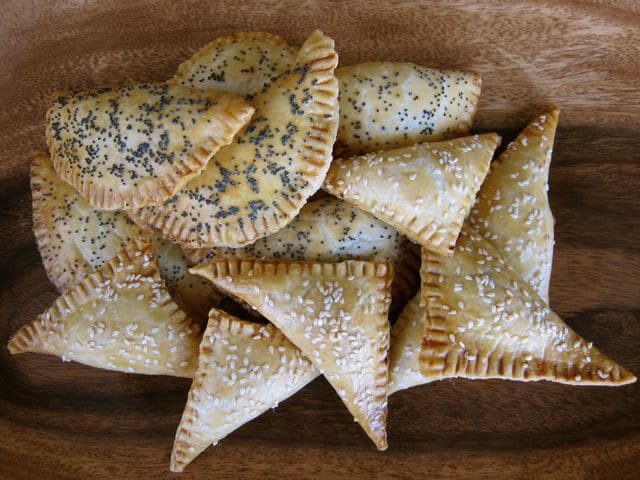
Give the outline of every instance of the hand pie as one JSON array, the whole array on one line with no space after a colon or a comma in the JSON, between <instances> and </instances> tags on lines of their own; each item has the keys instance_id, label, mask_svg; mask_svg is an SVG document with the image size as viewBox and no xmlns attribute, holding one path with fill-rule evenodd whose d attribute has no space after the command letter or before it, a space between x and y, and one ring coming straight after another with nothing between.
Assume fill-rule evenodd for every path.
<instances>
[{"instance_id":1,"label":"hand pie","mask_svg":"<svg viewBox=\"0 0 640 480\"><path fill-rule=\"evenodd\" d=\"M418 293L405 306L391 330L391 334L389 358L389 395L401 390L429 382L429 379L425 378L420 371L420 352L424 335L426 322L426 313L425 308L420 306L420 293Z\"/></svg>"},{"instance_id":2,"label":"hand pie","mask_svg":"<svg viewBox=\"0 0 640 480\"><path fill-rule=\"evenodd\" d=\"M192 272L200 274L211 280L215 285L250 304L279 328L313 363L328 380L356 419L379 449L387 448L386 432L389 328L387 316L390 300L391 268L389 264L358 261L346 261L342 263L294 263L275 261L225 259L191 268Z\"/></svg>"},{"instance_id":3,"label":"hand pie","mask_svg":"<svg viewBox=\"0 0 640 480\"><path fill-rule=\"evenodd\" d=\"M501 138L494 133L434 143L428 143L334 161L327 175L323 189L367 211L381 220L393 226L417 243L443 255L451 255L462 224L469 211L488 170L492 156Z\"/></svg>"},{"instance_id":4,"label":"hand pie","mask_svg":"<svg viewBox=\"0 0 640 480\"><path fill-rule=\"evenodd\" d=\"M346 260L386 261L392 264L394 276L392 287L393 304L403 305L413 292L417 290L419 273L420 257L416 246L392 227L372 216L363 210L334 197L326 197L307 203L294 220L281 230L250 245L236 249L230 248L219 248L186 250L187 257L194 263L201 263L231 257L246 259L273 259L295 261L340 262Z\"/></svg>"},{"instance_id":5,"label":"hand pie","mask_svg":"<svg viewBox=\"0 0 640 480\"><path fill-rule=\"evenodd\" d=\"M297 51L284 40L278 36L262 32L241 32L216 39L202 48L188 60L180 65L176 74L168 83L194 88L219 90L244 96L258 93L277 77L295 64Z\"/></svg>"},{"instance_id":6,"label":"hand pie","mask_svg":"<svg viewBox=\"0 0 640 480\"><path fill-rule=\"evenodd\" d=\"M187 182L198 175L221 146L229 144L240 128L247 123L254 111L242 98L219 92L198 90L161 84L144 84L115 89L107 88L71 93L55 93L47 115L47 140L54 167L62 179L74 186L92 206L109 210L128 208L139 208L148 204L161 203L175 193Z\"/></svg>"},{"instance_id":7,"label":"hand pie","mask_svg":"<svg viewBox=\"0 0 640 480\"><path fill-rule=\"evenodd\" d=\"M374 62L341 67L336 72L340 89L340 124L334 149L337 156L347 156L397 148L427 141L436 141L465 135L469 129L476 111L481 88L481 77L473 72L435 70L409 63Z\"/></svg>"},{"instance_id":8,"label":"hand pie","mask_svg":"<svg viewBox=\"0 0 640 480\"><path fill-rule=\"evenodd\" d=\"M62 294L51 307L35 320L18 331L7 345L12 354L30 352L50 354L95 367L124 372L192 377L197 363L197 350L201 335L200 327L173 301L161 278L150 244L134 241L99 269Z\"/></svg>"},{"instance_id":9,"label":"hand pie","mask_svg":"<svg viewBox=\"0 0 640 480\"><path fill-rule=\"evenodd\" d=\"M607 357L568 327L522 279L508 263L505 257L471 228L464 227L453 258L445 258L423 250L421 303L427 307L426 326L420 357L421 372L428 379L453 377L476 378L500 378L524 381L545 380L578 385L620 385L635 382L635 377Z\"/></svg>"},{"instance_id":10,"label":"hand pie","mask_svg":"<svg viewBox=\"0 0 640 480\"><path fill-rule=\"evenodd\" d=\"M527 283L548 303L554 240L554 220L550 208L547 194L549 169L559 110L551 110L535 119L506 149L492 165L469 217L470 225L497 249Z\"/></svg>"},{"instance_id":11,"label":"hand pie","mask_svg":"<svg viewBox=\"0 0 640 480\"><path fill-rule=\"evenodd\" d=\"M331 160L331 151L337 127L337 81L333 75L338 60L333 41L316 30L307 40L298 54L298 67L280 77L251 100L257 111L252 120L236 137L232 144L221 149L202 174L190 182L176 195L162 205L145 207L129 214L141 226L155 230L172 240L192 248L219 246L237 247L249 244L282 228L293 219L309 197L320 187Z\"/></svg>"},{"instance_id":12,"label":"hand pie","mask_svg":"<svg viewBox=\"0 0 640 480\"><path fill-rule=\"evenodd\" d=\"M210 282L188 272L189 264L180 248L159 236L142 231L123 212L99 210L93 207L75 190L60 178L54 170L48 153L40 152L31 165L31 184L33 207L33 225L36 239L48 277L61 292L76 284L90 273L101 267L134 239L149 241L153 246L161 273L171 291L178 297L178 301L190 312L201 318L206 318L210 308L220 302L222 295Z\"/></svg>"},{"instance_id":13,"label":"hand pie","mask_svg":"<svg viewBox=\"0 0 640 480\"><path fill-rule=\"evenodd\" d=\"M228 434L290 397L318 376L319 372L305 356L273 325L263 325L242 320L216 309L211 309L208 325L201 343L197 370L191 388L181 422L177 430L171 458L171 471L180 472L196 457L210 445L215 445Z\"/></svg>"}]
</instances>

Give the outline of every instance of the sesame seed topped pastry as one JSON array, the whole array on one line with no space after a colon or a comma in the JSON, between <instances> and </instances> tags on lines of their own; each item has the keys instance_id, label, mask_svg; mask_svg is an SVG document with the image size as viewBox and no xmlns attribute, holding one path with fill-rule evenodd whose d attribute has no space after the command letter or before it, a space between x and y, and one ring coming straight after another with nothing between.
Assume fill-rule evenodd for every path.
<instances>
[{"instance_id":1,"label":"sesame seed topped pastry","mask_svg":"<svg viewBox=\"0 0 640 480\"><path fill-rule=\"evenodd\" d=\"M326 191L359 207L393 226L417 243L443 255L451 255L463 222L486 175L492 156L500 141L500 137L495 134L485 134L434 143L426 143L334 161L328 173L323 187Z\"/></svg>"},{"instance_id":2,"label":"sesame seed topped pastry","mask_svg":"<svg viewBox=\"0 0 640 480\"><path fill-rule=\"evenodd\" d=\"M560 110L553 109L540 116L521 133L493 163L478 196L469 218L471 226L500 252L528 284L548 303L554 241L554 221L548 201L548 180L553 144Z\"/></svg>"},{"instance_id":3,"label":"sesame seed topped pastry","mask_svg":"<svg viewBox=\"0 0 640 480\"><path fill-rule=\"evenodd\" d=\"M419 360L421 373L428 380L456 377L473 378L500 378L523 381L547 380L576 385L620 385L635 382L636 378L568 327L518 274L502 254L470 227L464 226L453 257L445 258L423 249L421 302L426 308L426 327Z\"/></svg>"},{"instance_id":4,"label":"sesame seed topped pastry","mask_svg":"<svg viewBox=\"0 0 640 480\"><path fill-rule=\"evenodd\" d=\"M259 92L277 77L295 64L297 51L284 40L278 36L262 32L241 32L216 39L203 47L188 60L181 64L173 78L167 83L202 89L210 89L249 96Z\"/></svg>"},{"instance_id":5,"label":"sesame seed topped pastry","mask_svg":"<svg viewBox=\"0 0 640 480\"><path fill-rule=\"evenodd\" d=\"M93 207L74 189L60 178L54 170L48 152L40 152L33 161L30 172L31 182L34 232L44 267L50 280L61 292L71 287L88 275L102 266L135 239L147 241L152 244L162 277L178 301L185 309L199 318L205 319L210 308L221 301L223 295L207 281L188 272L189 264L180 247L157 235L143 231L129 219L124 212L101 210Z\"/></svg>"},{"instance_id":6,"label":"sesame seed topped pastry","mask_svg":"<svg viewBox=\"0 0 640 480\"><path fill-rule=\"evenodd\" d=\"M202 329L172 299L162 279L150 244L135 240L106 264L63 293L49 309L18 331L7 345L12 354L30 352L50 354L98 368L134 373L193 377L197 362L197 351Z\"/></svg>"},{"instance_id":7,"label":"sesame seed topped pastry","mask_svg":"<svg viewBox=\"0 0 640 480\"><path fill-rule=\"evenodd\" d=\"M394 305L402 306L406 301L418 288L420 259L419 248L391 226L377 219L365 211L334 197L325 197L307 203L301 210L299 215L285 227L274 234L263 238L250 245L236 249L223 247L207 249L185 250L186 255L193 263L203 263L230 257L246 259L273 259L295 261L340 262L346 260L386 261L392 264L394 276L392 287Z\"/></svg>"},{"instance_id":8,"label":"sesame seed topped pastry","mask_svg":"<svg viewBox=\"0 0 640 480\"><path fill-rule=\"evenodd\" d=\"M201 343L197 368L182 418L177 430L171 457L171 471L180 472L196 457L210 445L215 445L228 434L270 409L294 394L321 374L306 357L274 325L263 325L242 320L216 309L211 309L209 322Z\"/></svg>"},{"instance_id":9,"label":"sesame seed topped pastry","mask_svg":"<svg viewBox=\"0 0 640 480\"><path fill-rule=\"evenodd\" d=\"M280 329L311 361L329 381L354 417L380 450L387 449L386 427L387 405L389 326L387 315L390 302L391 265L387 264L349 260L341 263L296 263L280 261L226 259L193 267L190 271L203 275L220 288L250 304Z\"/></svg>"},{"instance_id":10,"label":"sesame seed topped pastry","mask_svg":"<svg viewBox=\"0 0 640 480\"><path fill-rule=\"evenodd\" d=\"M427 141L436 141L466 135L475 115L481 88L481 77L473 72L437 70L409 63L371 62L342 67L335 72L340 84L340 123L335 148L336 156L347 156L397 148Z\"/></svg>"},{"instance_id":11,"label":"sesame seed topped pastry","mask_svg":"<svg viewBox=\"0 0 640 480\"><path fill-rule=\"evenodd\" d=\"M67 93L57 92L47 113L47 140L54 167L61 177L76 188L92 206L109 210L139 208L146 205L162 202L178 191L187 182L198 175L221 146L229 144L240 128L247 123L254 110L242 98L225 93L159 84L143 84L118 88L106 88Z\"/></svg>"},{"instance_id":12,"label":"sesame seed topped pastry","mask_svg":"<svg viewBox=\"0 0 640 480\"><path fill-rule=\"evenodd\" d=\"M140 225L161 233L168 238L191 248L218 246L237 247L247 245L282 228L293 219L310 196L319 189L329 167L338 118L338 85L334 73L338 60L333 41L317 30L307 40L298 53L296 68L281 76L250 100L257 110L252 120L236 137L232 144L221 149L202 174L190 182L176 195L161 205L151 206L130 212L130 216Z\"/></svg>"},{"instance_id":13,"label":"sesame seed topped pastry","mask_svg":"<svg viewBox=\"0 0 640 480\"><path fill-rule=\"evenodd\" d=\"M425 308L420 306L420 293L417 293L405 306L391 329L389 361L389 395L401 390L426 383L430 381L421 374L419 361L426 323L426 313Z\"/></svg>"}]
</instances>

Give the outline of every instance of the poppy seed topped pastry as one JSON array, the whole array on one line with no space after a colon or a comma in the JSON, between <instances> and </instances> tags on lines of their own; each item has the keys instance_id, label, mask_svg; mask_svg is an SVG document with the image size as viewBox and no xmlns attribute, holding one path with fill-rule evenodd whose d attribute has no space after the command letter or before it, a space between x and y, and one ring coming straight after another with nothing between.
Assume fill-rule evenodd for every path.
<instances>
[{"instance_id":1,"label":"poppy seed topped pastry","mask_svg":"<svg viewBox=\"0 0 640 480\"><path fill-rule=\"evenodd\" d=\"M129 212L132 219L142 226L157 231L172 240L192 248L219 246L237 247L247 245L282 228L293 219L310 196L319 189L329 167L338 118L337 81L333 74L339 60L332 40L316 30L307 40L298 54L296 67L276 80L251 100L256 112L250 123L238 134L232 144L221 149L202 174L187 184L179 193L162 204Z\"/></svg>"},{"instance_id":2,"label":"poppy seed topped pastry","mask_svg":"<svg viewBox=\"0 0 640 480\"><path fill-rule=\"evenodd\" d=\"M388 313L392 273L390 264L358 261L347 261L340 263L297 263L280 261L225 259L194 267L190 271L205 276L220 288L240 298L254 307L282 331L313 363L331 384L354 417L380 450L387 449L386 430L389 332Z\"/></svg>"},{"instance_id":3,"label":"poppy seed topped pastry","mask_svg":"<svg viewBox=\"0 0 640 480\"><path fill-rule=\"evenodd\" d=\"M202 329L172 299L160 275L151 244L134 241L102 267L62 294L49 309L18 331L7 345L12 354L30 352L50 354L98 368L133 373L192 377L197 364L197 351Z\"/></svg>"},{"instance_id":4,"label":"poppy seed topped pastry","mask_svg":"<svg viewBox=\"0 0 640 480\"><path fill-rule=\"evenodd\" d=\"M500 137L495 134L484 134L433 143L426 143L334 161L327 175L323 188L328 192L361 208L398 229L416 243L444 255L451 255L459 232L487 173L492 156L500 141Z\"/></svg>"},{"instance_id":5,"label":"poppy seed topped pastry","mask_svg":"<svg viewBox=\"0 0 640 480\"><path fill-rule=\"evenodd\" d=\"M397 148L427 141L435 141L467 135L476 111L481 88L481 77L473 72L437 70L409 63L372 62L341 67L335 72L340 84L340 123L335 146L335 154L341 157Z\"/></svg>"},{"instance_id":6,"label":"poppy seed topped pastry","mask_svg":"<svg viewBox=\"0 0 640 480\"><path fill-rule=\"evenodd\" d=\"M242 98L225 93L199 90L163 84L143 84L118 88L106 88L70 93L56 92L47 114L47 140L54 167L61 177L79 191L92 206L108 210L139 208L149 204L160 203L175 193L187 182L198 175L221 146L229 144L238 130L247 123L254 110Z\"/></svg>"},{"instance_id":7,"label":"poppy seed topped pastry","mask_svg":"<svg viewBox=\"0 0 640 480\"><path fill-rule=\"evenodd\" d=\"M181 85L194 88L219 90L244 96L250 96L259 92L281 74L295 65L297 50L280 37L272 34L261 32L241 32L216 39L203 47L188 60L180 65L175 75L168 83Z\"/></svg>"},{"instance_id":8,"label":"poppy seed topped pastry","mask_svg":"<svg viewBox=\"0 0 640 480\"><path fill-rule=\"evenodd\" d=\"M30 172L31 182L34 232L44 267L50 280L61 292L73 286L85 277L103 265L135 239L147 241L152 244L162 277L183 307L198 318L206 319L209 309L220 302L222 294L207 281L188 272L189 264L180 247L157 235L143 231L129 219L124 212L101 210L91 206L75 189L61 179L54 170L48 152L40 152L33 161Z\"/></svg>"}]
</instances>

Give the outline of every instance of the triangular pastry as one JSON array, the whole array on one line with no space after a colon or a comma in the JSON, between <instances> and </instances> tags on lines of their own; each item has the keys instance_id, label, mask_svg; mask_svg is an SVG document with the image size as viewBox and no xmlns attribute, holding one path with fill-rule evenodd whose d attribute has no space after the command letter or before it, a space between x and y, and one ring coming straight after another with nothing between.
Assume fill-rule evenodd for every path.
<instances>
[{"instance_id":1,"label":"triangular pastry","mask_svg":"<svg viewBox=\"0 0 640 480\"><path fill-rule=\"evenodd\" d=\"M413 292L417 291L419 281L420 254L418 247L392 227L355 206L334 197L325 197L307 203L293 221L274 234L260 239L254 243L240 248L231 248L217 247L191 250L185 249L187 257L194 263L202 263L229 257L235 257L245 259L271 259L295 261L338 262L346 260L386 261L392 264L394 276L392 287L394 304L403 305Z\"/></svg>"},{"instance_id":2,"label":"triangular pastry","mask_svg":"<svg viewBox=\"0 0 640 480\"><path fill-rule=\"evenodd\" d=\"M503 255L471 228L464 226L453 258L445 258L423 249L421 303L427 307L426 325L420 358L421 373L428 379L453 377L476 378L500 378L524 381L545 380L578 385L619 385L635 382L634 376L601 353L598 349L570 329L514 270Z\"/></svg>"},{"instance_id":3,"label":"triangular pastry","mask_svg":"<svg viewBox=\"0 0 640 480\"><path fill-rule=\"evenodd\" d=\"M244 96L255 94L259 92L277 77L295 64L297 51L279 36L262 32L241 32L219 38L204 46L188 60L181 64L173 78L168 83L181 85L194 88L219 90Z\"/></svg>"},{"instance_id":4,"label":"triangular pastry","mask_svg":"<svg viewBox=\"0 0 640 480\"><path fill-rule=\"evenodd\" d=\"M190 182L176 195L163 204L130 212L130 216L142 226L159 232L171 240L193 248L212 246L243 246L282 228L294 218L309 197L319 189L328 169L338 121L337 82L333 74L338 61L333 40L316 31L306 40L297 57L298 67L281 76L251 100L257 111L252 120L236 137L232 144L221 149L202 174Z\"/></svg>"},{"instance_id":5,"label":"triangular pastry","mask_svg":"<svg viewBox=\"0 0 640 480\"><path fill-rule=\"evenodd\" d=\"M493 163L471 211L469 220L474 229L500 251L507 260L527 283L548 303L554 241L554 221L548 201L548 180L553 144L560 110L553 109L540 116L521 133Z\"/></svg>"},{"instance_id":6,"label":"triangular pastry","mask_svg":"<svg viewBox=\"0 0 640 480\"><path fill-rule=\"evenodd\" d=\"M47 141L55 169L64 180L76 188L92 206L108 210L138 208L150 204L161 203L175 193L187 182L198 175L221 146L229 144L240 128L247 123L254 111L242 98L221 92L199 90L163 84L144 84L117 88L106 88L70 93L56 92L47 114Z\"/></svg>"},{"instance_id":7,"label":"triangular pastry","mask_svg":"<svg viewBox=\"0 0 640 480\"><path fill-rule=\"evenodd\" d=\"M481 88L481 77L473 72L437 70L409 63L372 62L340 67L336 72L340 88L340 124L336 140L335 151L337 156L347 156L397 148L427 141L436 141L465 135L469 129L476 111Z\"/></svg>"},{"instance_id":8,"label":"triangular pastry","mask_svg":"<svg viewBox=\"0 0 640 480\"><path fill-rule=\"evenodd\" d=\"M135 241L99 269L62 294L49 309L18 331L7 345L12 354L30 352L50 354L99 368L134 373L192 377L197 363L197 351L202 329L172 299L160 275L151 245L143 242Z\"/></svg>"},{"instance_id":9,"label":"triangular pastry","mask_svg":"<svg viewBox=\"0 0 640 480\"><path fill-rule=\"evenodd\" d=\"M327 175L323 188L328 192L354 204L393 226L417 243L443 255L451 255L459 232L488 170L492 156L501 138L495 134L485 134L435 143L428 143L334 161Z\"/></svg>"},{"instance_id":10,"label":"triangular pastry","mask_svg":"<svg viewBox=\"0 0 640 480\"><path fill-rule=\"evenodd\" d=\"M314 364L330 382L350 411L379 449L387 448L386 432L389 328L387 317L390 299L391 268L389 264L358 261L347 261L340 263L294 263L279 261L225 259L191 268L192 272L203 275L219 287L253 306L280 329Z\"/></svg>"},{"instance_id":11,"label":"triangular pastry","mask_svg":"<svg viewBox=\"0 0 640 480\"><path fill-rule=\"evenodd\" d=\"M55 286L62 292L76 284L86 276L102 266L134 239L149 241L153 246L161 273L169 288L188 311L204 319L210 308L220 302L222 295L210 282L188 272L189 265L180 247L155 234L145 232L132 222L124 212L101 210L93 207L72 187L61 179L54 170L48 152L39 152L33 162L30 172L33 208L33 227L37 243L47 275Z\"/></svg>"},{"instance_id":12,"label":"triangular pastry","mask_svg":"<svg viewBox=\"0 0 640 480\"><path fill-rule=\"evenodd\" d=\"M197 368L183 415L176 434L171 459L171 471L180 472L196 457L210 445L215 445L228 434L270 409L294 394L321 374L306 357L274 325L264 325L241 320L217 309L211 309L209 322L201 343Z\"/></svg>"}]
</instances>

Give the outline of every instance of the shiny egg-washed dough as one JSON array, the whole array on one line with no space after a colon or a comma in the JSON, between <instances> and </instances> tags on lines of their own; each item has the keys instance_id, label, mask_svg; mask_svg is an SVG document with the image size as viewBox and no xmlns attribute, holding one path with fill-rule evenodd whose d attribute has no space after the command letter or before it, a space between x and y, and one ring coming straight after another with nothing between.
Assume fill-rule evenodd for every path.
<instances>
[{"instance_id":1,"label":"shiny egg-washed dough","mask_svg":"<svg viewBox=\"0 0 640 480\"><path fill-rule=\"evenodd\" d=\"M254 307L282 331L313 363L331 384L354 417L379 449L387 449L386 431L389 333L388 314L392 273L390 264L349 260L341 263L321 263L224 259L191 268L192 272L203 275L219 287Z\"/></svg>"},{"instance_id":2,"label":"shiny egg-washed dough","mask_svg":"<svg viewBox=\"0 0 640 480\"><path fill-rule=\"evenodd\" d=\"M198 365L181 421L178 427L171 457L171 471L181 472L189 463L209 446L214 445L231 432L265 412L276 407L281 402L294 394L321 374L306 357L275 326L254 323L239 319L217 309L211 309L209 321L200 346Z\"/></svg>"},{"instance_id":3,"label":"shiny egg-washed dough","mask_svg":"<svg viewBox=\"0 0 640 480\"><path fill-rule=\"evenodd\" d=\"M197 363L197 351L201 336L201 327L186 314L172 298L162 279L150 243L133 241L113 258L60 296L51 307L17 332L9 342L8 349L12 354L28 352L50 354L98 368L131 373L193 377Z\"/></svg>"},{"instance_id":4,"label":"shiny egg-washed dough","mask_svg":"<svg viewBox=\"0 0 640 480\"><path fill-rule=\"evenodd\" d=\"M310 196L319 189L328 169L338 121L337 82L334 73L338 60L333 41L317 30L307 40L298 53L296 68L278 78L250 100L257 111L249 123L237 136L232 144L221 149L200 176L188 183L179 193L162 204L129 212L132 219L142 226L158 232L170 239L191 248L218 246L237 247L247 245L282 228L293 219Z\"/></svg>"},{"instance_id":5,"label":"shiny egg-washed dough","mask_svg":"<svg viewBox=\"0 0 640 480\"><path fill-rule=\"evenodd\" d=\"M188 60L182 63L174 76L168 83L181 85L193 88L210 89L248 96L258 93L281 74L296 64L297 50L280 37L265 32L241 32L216 39L203 47Z\"/></svg>"},{"instance_id":6,"label":"shiny egg-washed dough","mask_svg":"<svg viewBox=\"0 0 640 480\"><path fill-rule=\"evenodd\" d=\"M427 380L452 377L475 378L499 378L523 381L547 380L576 385L620 385L634 382L637 378L600 352L597 348L573 331L562 321L509 264L507 259L470 227L464 226L453 257L446 258L423 249L421 303L426 309L426 324L420 356L420 371Z\"/></svg>"},{"instance_id":7,"label":"shiny egg-washed dough","mask_svg":"<svg viewBox=\"0 0 640 480\"><path fill-rule=\"evenodd\" d=\"M340 87L340 121L335 148L336 155L341 157L397 148L427 141L436 141L466 135L476 112L481 88L481 77L473 72L437 70L409 63L379 62L370 62L338 68L336 72Z\"/></svg>"},{"instance_id":8,"label":"shiny egg-washed dough","mask_svg":"<svg viewBox=\"0 0 640 480\"><path fill-rule=\"evenodd\" d=\"M54 170L48 152L39 152L33 162L30 170L33 216L33 229L45 269L50 280L61 292L73 286L89 274L101 267L134 239L147 241L152 244L162 277L181 305L198 318L206 319L209 309L221 301L223 295L207 281L188 272L189 264L180 247L155 234L146 232L133 223L124 212L101 210L93 207L72 187L61 179Z\"/></svg>"},{"instance_id":9,"label":"shiny egg-washed dough","mask_svg":"<svg viewBox=\"0 0 640 480\"><path fill-rule=\"evenodd\" d=\"M46 136L54 167L63 180L71 184L94 207L110 210L139 208L151 204L161 203L182 188L187 182L201 173L211 158L222 146L230 144L236 134L248 121L255 110L242 97L210 90L200 90L163 84L141 84L126 87L94 89L81 92L55 92L47 116Z\"/></svg>"},{"instance_id":10,"label":"shiny egg-washed dough","mask_svg":"<svg viewBox=\"0 0 640 480\"><path fill-rule=\"evenodd\" d=\"M418 244L444 255L451 255L462 224L487 173L492 156L500 141L500 137L495 134L485 134L433 143L426 143L344 159L334 160L323 185L326 191L365 210L381 220L393 226Z\"/></svg>"},{"instance_id":11,"label":"shiny egg-washed dough","mask_svg":"<svg viewBox=\"0 0 640 480\"><path fill-rule=\"evenodd\" d=\"M475 230L498 249L525 281L548 303L554 241L554 220L548 200L548 180L553 144L560 110L553 109L537 117L506 149L492 164L489 172L478 194L476 202L468 219Z\"/></svg>"},{"instance_id":12,"label":"shiny egg-washed dough","mask_svg":"<svg viewBox=\"0 0 640 480\"><path fill-rule=\"evenodd\" d=\"M194 263L203 263L228 257L236 257L244 259L273 259L295 261L339 262L346 260L386 261L392 264L394 275L392 287L394 305L401 307L418 288L420 259L419 248L391 226L377 219L365 211L334 197L325 197L307 203L293 221L274 234L263 238L250 245L236 249L230 248L220 248L185 250L187 257Z\"/></svg>"}]
</instances>

